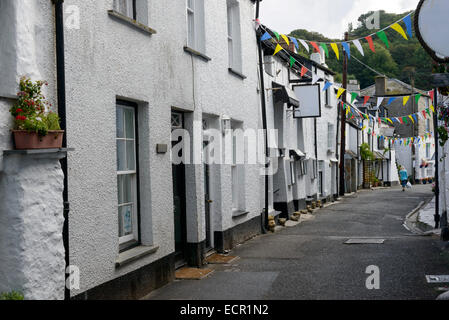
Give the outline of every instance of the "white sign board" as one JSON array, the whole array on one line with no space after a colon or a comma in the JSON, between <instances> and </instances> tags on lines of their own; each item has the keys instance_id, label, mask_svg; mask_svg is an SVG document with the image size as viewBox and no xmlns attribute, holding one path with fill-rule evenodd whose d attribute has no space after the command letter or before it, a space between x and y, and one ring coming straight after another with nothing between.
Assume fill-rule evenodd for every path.
<instances>
[{"instance_id":1,"label":"white sign board","mask_svg":"<svg viewBox=\"0 0 449 320\"><path fill-rule=\"evenodd\" d=\"M299 85L293 87L295 94L300 103L300 108L294 110L294 118L312 118L321 117L321 97L320 84L314 85Z\"/></svg>"},{"instance_id":2,"label":"white sign board","mask_svg":"<svg viewBox=\"0 0 449 320\"><path fill-rule=\"evenodd\" d=\"M448 21L449 17L449 0L421 0L418 5L416 17L418 29L416 31L418 38L423 46L432 56L437 61L443 62L449 58L449 43L448 39L449 31L449 25Z\"/></svg>"}]
</instances>

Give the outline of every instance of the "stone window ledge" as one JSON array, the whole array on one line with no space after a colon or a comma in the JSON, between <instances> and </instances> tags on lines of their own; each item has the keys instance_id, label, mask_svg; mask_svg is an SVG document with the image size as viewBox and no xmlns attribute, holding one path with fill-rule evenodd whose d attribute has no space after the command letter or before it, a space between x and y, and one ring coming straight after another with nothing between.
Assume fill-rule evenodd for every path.
<instances>
[{"instance_id":1,"label":"stone window ledge","mask_svg":"<svg viewBox=\"0 0 449 320\"><path fill-rule=\"evenodd\" d=\"M67 152L71 151L75 151L74 150L73 148L60 148L56 149L39 149L17 150L4 150L3 152L4 156L21 155L31 156L39 158L59 158L57 159L65 158L67 154Z\"/></svg>"},{"instance_id":2,"label":"stone window ledge","mask_svg":"<svg viewBox=\"0 0 449 320\"><path fill-rule=\"evenodd\" d=\"M185 52L191 54L193 56L194 56L198 57L207 62L212 60L211 58L204 54L198 51L187 46L183 46L185 47L183 48Z\"/></svg>"},{"instance_id":3,"label":"stone window ledge","mask_svg":"<svg viewBox=\"0 0 449 320\"><path fill-rule=\"evenodd\" d=\"M237 71L231 68L228 68L229 73L230 73L235 76L242 79L243 80L245 80L247 77L240 72Z\"/></svg>"},{"instance_id":4,"label":"stone window ledge","mask_svg":"<svg viewBox=\"0 0 449 320\"><path fill-rule=\"evenodd\" d=\"M141 23L137 22L137 21L122 14L114 10L108 10L109 17L113 17L119 20L124 22L129 25L138 29L150 35L158 33L157 32L157 31Z\"/></svg>"},{"instance_id":5,"label":"stone window ledge","mask_svg":"<svg viewBox=\"0 0 449 320\"><path fill-rule=\"evenodd\" d=\"M115 267L118 268L123 267L123 266L132 262L140 259L157 252L159 248L158 246L138 246L128 250L121 253L120 253L115 263Z\"/></svg>"},{"instance_id":6,"label":"stone window ledge","mask_svg":"<svg viewBox=\"0 0 449 320\"><path fill-rule=\"evenodd\" d=\"M234 211L233 210L232 217L233 219L242 217L248 215L249 213L248 211L238 210Z\"/></svg>"}]
</instances>

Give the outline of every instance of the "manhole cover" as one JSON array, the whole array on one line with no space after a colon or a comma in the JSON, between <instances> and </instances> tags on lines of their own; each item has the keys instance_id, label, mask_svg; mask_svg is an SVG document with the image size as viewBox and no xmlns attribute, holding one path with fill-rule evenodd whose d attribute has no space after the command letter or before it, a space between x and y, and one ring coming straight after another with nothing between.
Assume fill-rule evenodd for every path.
<instances>
[{"instance_id":1,"label":"manhole cover","mask_svg":"<svg viewBox=\"0 0 449 320\"><path fill-rule=\"evenodd\" d=\"M383 244L385 241L385 239L350 239L343 244Z\"/></svg>"},{"instance_id":2,"label":"manhole cover","mask_svg":"<svg viewBox=\"0 0 449 320\"><path fill-rule=\"evenodd\" d=\"M449 283L449 275L426 275L426 279L428 283Z\"/></svg>"}]
</instances>

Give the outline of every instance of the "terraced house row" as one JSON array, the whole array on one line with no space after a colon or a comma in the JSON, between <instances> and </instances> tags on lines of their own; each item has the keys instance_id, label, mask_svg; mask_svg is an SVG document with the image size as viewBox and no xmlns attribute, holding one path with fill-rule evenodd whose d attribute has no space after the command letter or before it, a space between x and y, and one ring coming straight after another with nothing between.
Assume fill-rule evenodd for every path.
<instances>
[{"instance_id":1,"label":"terraced house row","mask_svg":"<svg viewBox=\"0 0 449 320\"><path fill-rule=\"evenodd\" d=\"M268 217L289 219L296 212L317 201L330 202L339 198L339 167L344 164L348 181L344 191L352 192L363 186L363 167L358 147L367 141L375 149L384 150L363 132L358 121L347 121L347 154L342 165L340 152L341 112L335 93L339 84L323 92L324 81L334 82L335 73L326 66L324 52L314 53L308 58L298 55L291 43L282 43L284 50L274 55L275 43L258 41L264 32L274 33L257 22L260 2L249 0L188 0L169 3L153 0L101 0L95 1L63 0L1 0L0 5L0 198L5 205L0 208L0 293L19 289L28 299L118 299L139 298L173 280L176 269L183 266L202 267L211 251L222 253L267 230ZM21 76L48 81L44 93L54 111L60 115L65 138L62 149L16 150L10 133L15 121L8 111L17 101L18 84ZM383 159L382 181L387 185L397 182L395 153L391 146L389 156ZM304 65L308 72L300 76ZM290 56L297 60L291 65Z\"/></svg>"}]
</instances>

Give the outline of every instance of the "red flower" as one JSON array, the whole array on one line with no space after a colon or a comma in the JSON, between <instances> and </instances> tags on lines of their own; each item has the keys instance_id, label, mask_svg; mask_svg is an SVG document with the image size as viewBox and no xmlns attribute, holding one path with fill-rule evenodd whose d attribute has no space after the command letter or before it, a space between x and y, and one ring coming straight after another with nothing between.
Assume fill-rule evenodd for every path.
<instances>
[{"instance_id":1,"label":"red flower","mask_svg":"<svg viewBox=\"0 0 449 320\"><path fill-rule=\"evenodd\" d=\"M22 121L26 120L26 117L21 115L18 115L16 118L16 120L22 120Z\"/></svg>"},{"instance_id":2,"label":"red flower","mask_svg":"<svg viewBox=\"0 0 449 320\"><path fill-rule=\"evenodd\" d=\"M23 112L23 110L19 108L19 109L16 110L17 113Z\"/></svg>"}]
</instances>

